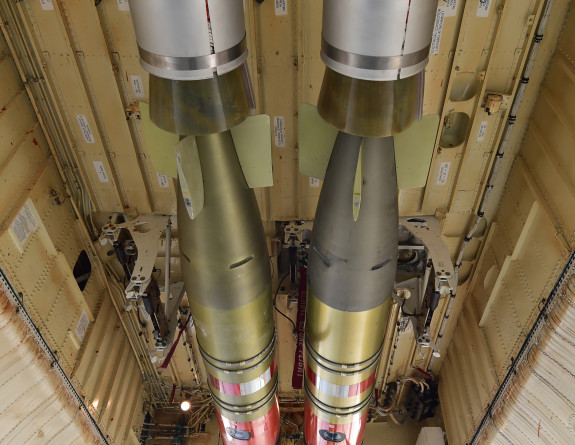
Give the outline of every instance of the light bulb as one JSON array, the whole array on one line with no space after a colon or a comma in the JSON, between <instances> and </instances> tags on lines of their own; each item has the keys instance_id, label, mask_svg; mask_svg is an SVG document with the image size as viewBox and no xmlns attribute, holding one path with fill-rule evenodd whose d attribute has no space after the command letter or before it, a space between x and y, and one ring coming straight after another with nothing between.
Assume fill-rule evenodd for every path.
<instances>
[{"instance_id":1,"label":"light bulb","mask_svg":"<svg viewBox=\"0 0 575 445\"><path fill-rule=\"evenodd\" d=\"M191 406L190 402L188 400L184 400L181 404L180 406L182 411L184 411L184 412L189 410Z\"/></svg>"}]
</instances>

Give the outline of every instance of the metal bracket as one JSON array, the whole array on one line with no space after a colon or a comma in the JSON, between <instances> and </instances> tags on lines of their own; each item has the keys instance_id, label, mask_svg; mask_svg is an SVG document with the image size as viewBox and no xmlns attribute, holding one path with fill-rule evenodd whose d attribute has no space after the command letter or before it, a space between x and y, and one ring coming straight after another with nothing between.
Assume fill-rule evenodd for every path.
<instances>
[{"instance_id":1,"label":"metal bracket","mask_svg":"<svg viewBox=\"0 0 575 445\"><path fill-rule=\"evenodd\" d=\"M296 247L300 247L304 241L304 230L311 231L313 226L313 222L309 221L295 222L297 221L290 221L284 228L284 247L291 245L295 245Z\"/></svg>"},{"instance_id":2,"label":"metal bracket","mask_svg":"<svg viewBox=\"0 0 575 445\"><path fill-rule=\"evenodd\" d=\"M417 217L400 217L399 222L415 236L420 239L427 248L431 257L435 272L435 289L442 294L450 292L454 286L454 269L448 249L441 237L440 221L435 216L419 216Z\"/></svg>"},{"instance_id":3,"label":"metal bracket","mask_svg":"<svg viewBox=\"0 0 575 445\"><path fill-rule=\"evenodd\" d=\"M170 294L172 298L166 300L165 307L165 314L168 321L169 333L166 343L156 343L150 355L152 363L158 362L166 358L167 353L173 345L174 339L178 328L178 324L180 313L179 309L185 292L184 283L182 282L178 282L170 285ZM167 296L165 288L163 293ZM182 314L185 319L186 314Z\"/></svg>"},{"instance_id":4,"label":"metal bracket","mask_svg":"<svg viewBox=\"0 0 575 445\"><path fill-rule=\"evenodd\" d=\"M142 296L150 281L156 258L158 254L158 242L160 237L167 225L170 216L156 215L141 215L132 220L118 224L116 218L112 218L102 229L102 234L99 241L103 245L108 242L112 244L118 240L121 230L125 229L129 231L138 253L135 265L128 285L125 290L127 300L136 300Z\"/></svg>"},{"instance_id":5,"label":"metal bracket","mask_svg":"<svg viewBox=\"0 0 575 445\"><path fill-rule=\"evenodd\" d=\"M126 108L125 113L126 111L126 119L135 118L133 119L140 120L141 118L141 114L140 110L139 105L137 102L133 102L130 106Z\"/></svg>"},{"instance_id":6,"label":"metal bracket","mask_svg":"<svg viewBox=\"0 0 575 445\"><path fill-rule=\"evenodd\" d=\"M435 343L428 332L418 335L416 340L418 348L421 352L422 349L431 348L433 352L432 351L432 355L437 358L441 356L441 355Z\"/></svg>"},{"instance_id":7,"label":"metal bracket","mask_svg":"<svg viewBox=\"0 0 575 445\"><path fill-rule=\"evenodd\" d=\"M425 245L429 252L435 273L434 280L434 287L435 291L442 295L450 293L453 289L454 285L454 269L448 249L441 237L441 233L440 220L433 216L420 216L416 217L404 217L400 218L399 222ZM435 343L431 337L428 325L424 331L425 332L417 333L417 321L412 319L417 345L420 351L425 348L432 348L432 353L435 357L439 357L439 352ZM428 318L431 319L431 314L428 314Z\"/></svg>"}]
</instances>

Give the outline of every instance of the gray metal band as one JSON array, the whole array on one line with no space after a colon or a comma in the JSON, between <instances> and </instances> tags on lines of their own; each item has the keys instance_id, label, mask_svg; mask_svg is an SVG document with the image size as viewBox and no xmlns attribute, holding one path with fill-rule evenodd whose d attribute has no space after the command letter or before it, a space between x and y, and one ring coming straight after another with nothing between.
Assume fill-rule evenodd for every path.
<instances>
[{"instance_id":1,"label":"gray metal band","mask_svg":"<svg viewBox=\"0 0 575 445\"><path fill-rule=\"evenodd\" d=\"M211 69L224 65L235 60L241 56L247 49L246 37L244 37L239 43L228 49L214 54L202 56L190 57L176 57L159 55L147 51L140 47L138 47L141 60L150 65L158 68L176 71L191 71Z\"/></svg>"},{"instance_id":2,"label":"gray metal band","mask_svg":"<svg viewBox=\"0 0 575 445\"><path fill-rule=\"evenodd\" d=\"M335 47L328 43L322 36L322 41L321 50L327 57L341 64L359 69L374 70L395 70L410 67L424 61L429 56L430 45L416 52L397 56L374 56L364 55L348 52Z\"/></svg>"}]
</instances>

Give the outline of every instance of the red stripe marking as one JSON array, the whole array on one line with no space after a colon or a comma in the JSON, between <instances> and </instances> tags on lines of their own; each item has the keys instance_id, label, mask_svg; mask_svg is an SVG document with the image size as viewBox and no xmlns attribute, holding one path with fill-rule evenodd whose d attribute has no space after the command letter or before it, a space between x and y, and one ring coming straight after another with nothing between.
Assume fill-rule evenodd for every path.
<instances>
[{"instance_id":1,"label":"red stripe marking","mask_svg":"<svg viewBox=\"0 0 575 445\"><path fill-rule=\"evenodd\" d=\"M359 383L350 386L349 391L349 395L350 397L358 395L362 393L368 389L373 383L375 379L375 371L369 378Z\"/></svg>"},{"instance_id":2,"label":"red stripe marking","mask_svg":"<svg viewBox=\"0 0 575 445\"><path fill-rule=\"evenodd\" d=\"M308 445L334 445L334 442L329 442L323 439L320 435L320 430L343 433L345 435L345 439L337 445L357 445L362 443L367 421L368 409L361 417L349 416L349 422L341 424L333 424L316 416L313 412L309 400L305 401L305 415L304 431L305 443Z\"/></svg>"},{"instance_id":3,"label":"red stripe marking","mask_svg":"<svg viewBox=\"0 0 575 445\"><path fill-rule=\"evenodd\" d=\"M316 385L316 375L311 368L307 362L306 365L306 373L310 382Z\"/></svg>"},{"instance_id":4,"label":"red stripe marking","mask_svg":"<svg viewBox=\"0 0 575 445\"><path fill-rule=\"evenodd\" d=\"M279 405L276 397L276 402L266 414L250 422L237 422L226 418L216 410L217 419L219 424L221 437L224 445L271 445L278 442L280 431L280 416ZM235 439L229 434L226 428L231 428L238 431L244 431L250 433L251 437L248 441Z\"/></svg>"},{"instance_id":5,"label":"red stripe marking","mask_svg":"<svg viewBox=\"0 0 575 445\"><path fill-rule=\"evenodd\" d=\"M376 371L374 371L368 378L361 382L349 385L348 397L356 396L362 393L368 389L372 385L375 380ZM306 373L310 382L316 385L317 379L316 375L307 362L306 365ZM333 384L331 385L344 387L347 385L339 385Z\"/></svg>"},{"instance_id":6,"label":"red stripe marking","mask_svg":"<svg viewBox=\"0 0 575 445\"><path fill-rule=\"evenodd\" d=\"M227 395L235 396L239 396L246 395L241 393L241 388L239 383L232 383L224 382L218 379L210 374L208 374L209 380L212 386L219 391ZM273 376L276 370L276 362L275 357L269 368L270 372L270 376L274 377ZM266 370L262 375L263 376L267 372L267 368ZM250 383L248 382L242 382L245 383Z\"/></svg>"},{"instance_id":7,"label":"red stripe marking","mask_svg":"<svg viewBox=\"0 0 575 445\"><path fill-rule=\"evenodd\" d=\"M166 369L175 351L176 347L178 344L183 332L186 328L188 323L191 318L191 313L187 318L181 329L179 331L177 336L166 357L164 361L157 369Z\"/></svg>"},{"instance_id":8,"label":"red stripe marking","mask_svg":"<svg viewBox=\"0 0 575 445\"><path fill-rule=\"evenodd\" d=\"M173 403L174 401L176 389L176 385L174 384L173 383L172 388L170 399L170 403Z\"/></svg>"}]
</instances>

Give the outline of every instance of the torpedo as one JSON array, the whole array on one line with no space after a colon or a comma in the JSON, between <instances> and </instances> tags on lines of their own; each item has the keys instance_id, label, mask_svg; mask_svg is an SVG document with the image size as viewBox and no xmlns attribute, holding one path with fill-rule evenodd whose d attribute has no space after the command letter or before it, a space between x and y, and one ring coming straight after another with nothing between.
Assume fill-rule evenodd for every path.
<instances>
[{"instance_id":1,"label":"torpedo","mask_svg":"<svg viewBox=\"0 0 575 445\"><path fill-rule=\"evenodd\" d=\"M130 8L138 44L141 64L150 74L150 117L159 128L180 135L181 140L176 149L178 167L177 216L182 263L182 273L193 319L224 444L262 445L279 444L280 418L277 396L277 368L275 356L275 333L272 307L270 266L262 223L254 192L248 185L240 164L230 129L247 118L254 106L248 72L245 63L247 52L242 1L204 0L171 0L168 6L159 0L130 0Z\"/></svg>"},{"instance_id":2,"label":"torpedo","mask_svg":"<svg viewBox=\"0 0 575 445\"><path fill-rule=\"evenodd\" d=\"M318 112L326 122L339 130L328 165L316 213L309 257L309 280L306 325L305 424L304 437L307 445L325 445L335 443L358 445L362 442L385 332L385 328L394 286L397 258L398 208L393 136L421 118L425 66L427 62L437 1L411 1L377 2L366 0L324 0L321 56L326 68L318 102Z\"/></svg>"}]
</instances>

